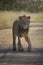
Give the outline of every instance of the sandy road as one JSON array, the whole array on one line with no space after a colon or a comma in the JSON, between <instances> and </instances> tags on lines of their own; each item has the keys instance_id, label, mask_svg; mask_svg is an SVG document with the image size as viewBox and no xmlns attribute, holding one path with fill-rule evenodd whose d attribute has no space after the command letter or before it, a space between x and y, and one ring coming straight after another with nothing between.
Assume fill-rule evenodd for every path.
<instances>
[{"instance_id":1,"label":"sandy road","mask_svg":"<svg viewBox=\"0 0 43 65\"><path fill-rule=\"evenodd\" d=\"M11 29L3 30L3 31L1 30L0 32L4 32L4 35L1 35L0 39L1 39L0 41L0 65L43 65L43 22L33 22L33 23L30 23L30 32L29 32L29 36L31 41L32 51L29 54L28 52L14 52L14 51L12 51L12 35L11 34L12 34L12 30ZM7 41L8 43L5 42L5 43L1 43L1 40L3 41L2 38L3 38L4 40ZM0 33L0 34L3 34L3 33ZM10 38L10 41L9 41L9 38ZM6 31L8 32L6 33ZM7 35L7 37L5 37ZM6 40L6 38L8 39ZM9 42L11 43L9 44ZM4 44L2 45L2 44ZM10 33L10 34L9 33ZM8 34L9 34L9 35ZM6 43L6 44L5 44ZM26 46L26 45L25 46Z\"/></svg>"}]
</instances>

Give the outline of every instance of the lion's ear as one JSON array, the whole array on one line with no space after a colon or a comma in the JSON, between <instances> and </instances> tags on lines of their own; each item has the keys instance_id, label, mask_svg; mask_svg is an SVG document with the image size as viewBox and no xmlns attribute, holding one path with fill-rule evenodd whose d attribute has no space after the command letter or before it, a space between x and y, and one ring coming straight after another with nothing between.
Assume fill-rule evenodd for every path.
<instances>
[{"instance_id":1,"label":"lion's ear","mask_svg":"<svg viewBox=\"0 0 43 65\"><path fill-rule=\"evenodd\" d=\"M30 16L26 17L29 19L30 19Z\"/></svg>"},{"instance_id":2,"label":"lion's ear","mask_svg":"<svg viewBox=\"0 0 43 65\"><path fill-rule=\"evenodd\" d=\"M19 16L19 19L21 19L21 16Z\"/></svg>"}]
</instances>

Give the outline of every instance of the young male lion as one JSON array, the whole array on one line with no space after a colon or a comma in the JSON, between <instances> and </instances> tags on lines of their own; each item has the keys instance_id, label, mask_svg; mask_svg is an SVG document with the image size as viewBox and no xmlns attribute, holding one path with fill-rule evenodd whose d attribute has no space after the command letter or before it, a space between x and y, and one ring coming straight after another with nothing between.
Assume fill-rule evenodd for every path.
<instances>
[{"instance_id":1,"label":"young male lion","mask_svg":"<svg viewBox=\"0 0 43 65\"><path fill-rule=\"evenodd\" d=\"M13 25L13 50L16 51L16 36L18 36L18 51L23 51L23 47L22 47L20 38L24 37L28 44L28 51L31 51L31 44L30 40L28 36L29 28L30 20L30 16L26 17L28 16L22 15L24 16L19 16L19 19L14 22Z\"/></svg>"}]
</instances>

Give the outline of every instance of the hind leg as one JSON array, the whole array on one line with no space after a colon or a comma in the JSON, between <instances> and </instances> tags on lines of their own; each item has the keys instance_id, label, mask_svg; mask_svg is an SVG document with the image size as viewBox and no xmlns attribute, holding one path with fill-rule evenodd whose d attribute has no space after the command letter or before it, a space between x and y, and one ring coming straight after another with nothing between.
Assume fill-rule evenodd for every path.
<instances>
[{"instance_id":1,"label":"hind leg","mask_svg":"<svg viewBox=\"0 0 43 65\"><path fill-rule=\"evenodd\" d=\"M28 46L28 52L32 51L31 50L31 44L30 39L27 35L27 37L25 37L26 42L27 40Z\"/></svg>"},{"instance_id":2,"label":"hind leg","mask_svg":"<svg viewBox=\"0 0 43 65\"><path fill-rule=\"evenodd\" d=\"M20 37L18 37L18 51L21 51L22 53L23 49L21 42Z\"/></svg>"}]
</instances>

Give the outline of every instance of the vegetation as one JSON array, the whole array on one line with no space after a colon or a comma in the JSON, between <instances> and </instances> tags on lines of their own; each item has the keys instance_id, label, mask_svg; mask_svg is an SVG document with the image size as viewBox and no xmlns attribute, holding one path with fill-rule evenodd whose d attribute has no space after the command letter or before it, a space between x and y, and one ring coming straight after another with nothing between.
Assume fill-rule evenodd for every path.
<instances>
[{"instance_id":1,"label":"vegetation","mask_svg":"<svg viewBox=\"0 0 43 65\"><path fill-rule=\"evenodd\" d=\"M15 11L13 10L18 11L19 11L23 10L31 12L43 12L43 1L41 0L0 0L0 10L4 11L3 10L5 11L6 10L10 11L9 10Z\"/></svg>"},{"instance_id":2,"label":"vegetation","mask_svg":"<svg viewBox=\"0 0 43 65\"><path fill-rule=\"evenodd\" d=\"M25 14L27 16L31 15L29 16L31 16L31 21L37 21L35 22L39 21L43 21L43 13L35 13L23 12L24 11L19 12L9 11L0 11L0 28L5 27L12 27L14 21L21 15L21 16Z\"/></svg>"},{"instance_id":3,"label":"vegetation","mask_svg":"<svg viewBox=\"0 0 43 65\"><path fill-rule=\"evenodd\" d=\"M37 21L41 20L39 21L43 20L43 1L41 0L0 0L0 27L10 27L14 24L13 23L15 20L19 15L23 15L24 14L28 16L29 14L31 17L31 21L32 21L36 20L34 21L39 20ZM25 11L25 12L24 13L24 11Z\"/></svg>"}]
</instances>

